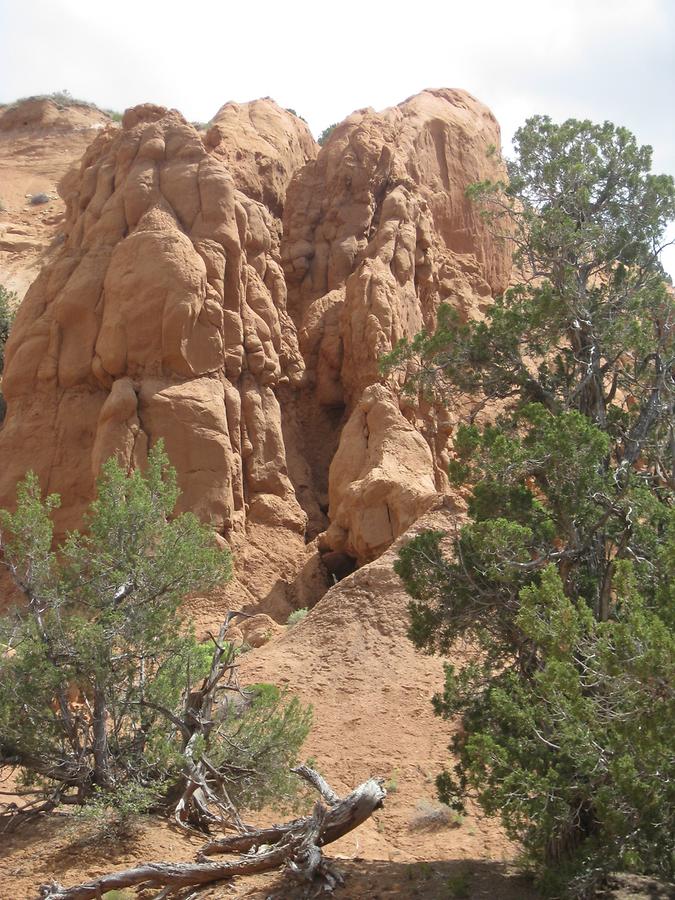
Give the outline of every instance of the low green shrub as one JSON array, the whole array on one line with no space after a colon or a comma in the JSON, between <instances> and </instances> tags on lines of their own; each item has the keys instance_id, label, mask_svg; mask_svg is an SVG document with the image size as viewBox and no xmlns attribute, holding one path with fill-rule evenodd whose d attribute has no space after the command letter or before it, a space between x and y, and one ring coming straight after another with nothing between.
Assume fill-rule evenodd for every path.
<instances>
[{"instance_id":1,"label":"low green shrub","mask_svg":"<svg viewBox=\"0 0 675 900\"><path fill-rule=\"evenodd\" d=\"M308 612L308 608L300 608L291 613L288 618L286 623L289 628L293 627L301 621L307 616Z\"/></svg>"},{"instance_id":2,"label":"low green shrub","mask_svg":"<svg viewBox=\"0 0 675 900\"><path fill-rule=\"evenodd\" d=\"M13 320L18 299L16 293L7 289L2 285L0 285L0 374L4 366L4 352L10 329Z\"/></svg>"},{"instance_id":3,"label":"low green shrub","mask_svg":"<svg viewBox=\"0 0 675 900\"><path fill-rule=\"evenodd\" d=\"M318 143L322 146L324 145L332 133L335 129L339 123L333 123L323 130L319 136Z\"/></svg>"}]
</instances>

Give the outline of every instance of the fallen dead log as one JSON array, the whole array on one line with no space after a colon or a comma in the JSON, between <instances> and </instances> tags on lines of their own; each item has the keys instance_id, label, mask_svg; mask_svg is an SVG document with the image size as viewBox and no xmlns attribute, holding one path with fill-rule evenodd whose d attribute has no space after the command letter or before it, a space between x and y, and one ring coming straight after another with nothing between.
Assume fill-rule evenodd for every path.
<instances>
[{"instance_id":1,"label":"fallen dead log","mask_svg":"<svg viewBox=\"0 0 675 900\"><path fill-rule=\"evenodd\" d=\"M318 845L323 846L335 841L360 825L381 805L386 794L379 779L371 779L358 787L342 801L313 769L303 766L294 770L317 789L329 806L320 834ZM285 837L306 827L307 818L301 818L289 823L273 826L246 834L234 835L208 842L201 849L200 858L221 853L246 852L263 845L275 844Z\"/></svg>"},{"instance_id":2,"label":"fallen dead log","mask_svg":"<svg viewBox=\"0 0 675 900\"><path fill-rule=\"evenodd\" d=\"M133 868L101 876L91 881L67 888L57 883L43 884L39 890L40 900L88 900L101 897L108 891L141 885L145 888L177 888L204 885L238 876L258 874L283 867L295 879L330 892L342 881L341 875L323 859L320 848L336 840L360 825L382 806L386 795L382 779L371 778L343 799L339 798L320 775L307 766L293 770L318 790L324 802L318 801L311 815L286 824L211 841L202 848L200 857L220 853L241 853L236 860L219 863L172 863L168 862L146 863Z\"/></svg>"}]
</instances>

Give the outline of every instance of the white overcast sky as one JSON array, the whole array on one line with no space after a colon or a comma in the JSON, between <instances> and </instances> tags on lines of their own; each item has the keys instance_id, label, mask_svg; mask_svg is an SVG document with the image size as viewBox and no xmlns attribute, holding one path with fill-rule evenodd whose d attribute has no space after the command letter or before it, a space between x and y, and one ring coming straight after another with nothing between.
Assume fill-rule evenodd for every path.
<instances>
[{"instance_id":1,"label":"white overcast sky","mask_svg":"<svg viewBox=\"0 0 675 900\"><path fill-rule=\"evenodd\" d=\"M63 89L101 106L120 110L146 100L177 108L190 120L207 121L226 100L244 101L267 95L306 118L315 134L360 107L385 108L427 87L449 86L467 89L490 106L500 122L506 152L514 129L533 113L547 113L557 120L572 117L623 124L654 149L654 171L675 174L675 0L424 0L402 3L392 0L335 0L331 2L296 0L181 0L0 0L0 102ZM675 276L675 248L663 260Z\"/></svg>"}]
</instances>

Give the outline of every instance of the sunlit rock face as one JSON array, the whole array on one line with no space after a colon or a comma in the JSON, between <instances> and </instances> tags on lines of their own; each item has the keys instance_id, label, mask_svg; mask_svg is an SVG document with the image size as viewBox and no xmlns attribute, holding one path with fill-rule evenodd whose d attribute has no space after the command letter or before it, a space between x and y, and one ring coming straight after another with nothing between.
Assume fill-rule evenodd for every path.
<instances>
[{"instance_id":1,"label":"sunlit rock face","mask_svg":"<svg viewBox=\"0 0 675 900\"><path fill-rule=\"evenodd\" d=\"M317 157L300 170L287 191L281 254L288 287L289 309L300 329L299 338L307 370L304 402L311 411L304 420L311 426L307 452L322 481L316 485L328 510L329 527L321 540L328 548L353 555L360 563L375 558L428 507L433 492L447 490L447 412L416 407L398 397L400 385L390 381L386 393L372 388L382 381L378 362L402 339L434 326L440 303L453 304L464 316L477 315L493 295L504 290L511 274L508 247L496 241L465 194L469 183L506 177L497 152L500 142L499 127L489 110L464 91L428 90L386 111L358 110L335 129ZM347 423L340 432L335 427L335 410Z\"/></svg>"},{"instance_id":2,"label":"sunlit rock face","mask_svg":"<svg viewBox=\"0 0 675 900\"><path fill-rule=\"evenodd\" d=\"M318 535L320 551L348 555L360 563L378 557L444 490L448 431L435 411L400 400L400 385L379 375L378 360L400 340L434 324L439 303L448 302L473 316L509 281L507 248L496 244L464 194L468 183L504 176L498 160L499 129L489 110L465 92L433 89L380 113L364 109L349 116L319 150L302 120L268 100L222 106L206 133L200 133L177 112L146 104L127 111L121 126L101 129L67 186L66 238L56 258L41 271L22 304L7 348L2 388L8 411L0 432L0 505L12 503L16 483L30 467L38 473L44 488L63 496L56 527L62 532L80 524L102 463L113 454L128 467L143 466L149 447L161 437L180 479L180 509L191 509L236 545L256 528L279 528L289 542L275 542L275 553L308 556L303 546Z\"/></svg>"}]
</instances>

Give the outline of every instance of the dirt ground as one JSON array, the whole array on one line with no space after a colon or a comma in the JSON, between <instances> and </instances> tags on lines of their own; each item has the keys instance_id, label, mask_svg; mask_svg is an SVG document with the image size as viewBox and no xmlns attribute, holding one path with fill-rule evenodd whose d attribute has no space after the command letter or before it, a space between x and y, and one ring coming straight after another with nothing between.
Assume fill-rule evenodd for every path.
<instances>
[{"instance_id":1,"label":"dirt ground","mask_svg":"<svg viewBox=\"0 0 675 900\"><path fill-rule=\"evenodd\" d=\"M69 824L67 816L41 820L20 833L4 837L0 865L0 899L5 900L37 900L40 883L54 881L71 885L107 872L125 868L144 861L188 861L194 858L201 841L179 833L173 828L157 824L145 825L139 833L121 843L106 843L87 826ZM346 883L332 895L338 900L360 900L384 898L446 900L453 897L496 898L503 900L535 900L539 896L528 881L505 862L466 858L443 858L414 861L366 858L341 854L329 848L326 854L343 874ZM236 879L217 885L199 895L206 900L231 900L242 898L261 900L300 900L305 894L287 879L277 874ZM137 895L128 890L115 900L129 900Z\"/></svg>"}]
</instances>

